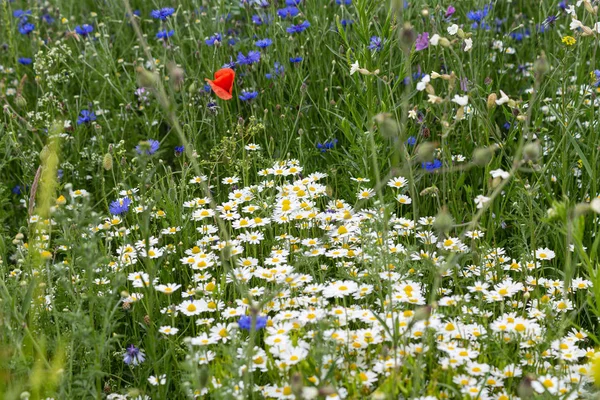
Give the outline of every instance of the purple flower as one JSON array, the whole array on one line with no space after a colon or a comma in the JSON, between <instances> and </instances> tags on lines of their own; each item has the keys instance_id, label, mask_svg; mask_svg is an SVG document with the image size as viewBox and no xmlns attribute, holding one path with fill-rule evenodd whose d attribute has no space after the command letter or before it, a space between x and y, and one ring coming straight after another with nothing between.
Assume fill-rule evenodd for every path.
<instances>
[{"instance_id":1,"label":"purple flower","mask_svg":"<svg viewBox=\"0 0 600 400\"><path fill-rule=\"evenodd\" d=\"M317 143L316 146L322 153L324 153L334 148L338 141L337 139L332 139L334 140L323 142L325 143Z\"/></svg>"},{"instance_id":2,"label":"purple flower","mask_svg":"<svg viewBox=\"0 0 600 400\"><path fill-rule=\"evenodd\" d=\"M300 33L307 29L309 26L310 28L310 24L309 22L305 20L305 21L297 25L293 25L289 27L286 29L287 33L293 34L296 33Z\"/></svg>"},{"instance_id":3,"label":"purple flower","mask_svg":"<svg viewBox=\"0 0 600 400\"><path fill-rule=\"evenodd\" d=\"M113 215L121 215L128 212L131 201L128 197L124 197L124 198L116 200L112 202L111 203L109 207L109 212Z\"/></svg>"},{"instance_id":4,"label":"purple flower","mask_svg":"<svg viewBox=\"0 0 600 400\"><path fill-rule=\"evenodd\" d=\"M137 153L141 155L141 154L152 155L156 153L156 151L158 151L160 143L156 140L150 139L145 141L141 141L135 148Z\"/></svg>"},{"instance_id":5,"label":"purple flower","mask_svg":"<svg viewBox=\"0 0 600 400\"><path fill-rule=\"evenodd\" d=\"M438 159L436 159L432 162L423 162L422 164L422 168L429 172L432 172L442 167L442 162Z\"/></svg>"},{"instance_id":6,"label":"purple flower","mask_svg":"<svg viewBox=\"0 0 600 400\"><path fill-rule=\"evenodd\" d=\"M126 352L124 356L124 362L128 365L138 365L145 360L145 354L142 349L135 347L133 344L127 347Z\"/></svg>"},{"instance_id":7,"label":"purple flower","mask_svg":"<svg viewBox=\"0 0 600 400\"><path fill-rule=\"evenodd\" d=\"M216 33L204 41L209 46L213 46L218 44L222 42L222 36L220 33Z\"/></svg>"},{"instance_id":8,"label":"purple flower","mask_svg":"<svg viewBox=\"0 0 600 400\"><path fill-rule=\"evenodd\" d=\"M370 44L368 48L373 51L381 51L382 47L382 40L380 37L376 36L372 36L370 39Z\"/></svg>"},{"instance_id":9,"label":"purple flower","mask_svg":"<svg viewBox=\"0 0 600 400\"><path fill-rule=\"evenodd\" d=\"M284 18L293 17L297 16L300 12L298 8L293 6L289 6L278 10L277 13L280 18Z\"/></svg>"},{"instance_id":10,"label":"purple flower","mask_svg":"<svg viewBox=\"0 0 600 400\"><path fill-rule=\"evenodd\" d=\"M78 125L85 124L95 121L96 121L96 116L94 112L86 109L83 110L82 109L78 118L77 123Z\"/></svg>"},{"instance_id":11,"label":"purple flower","mask_svg":"<svg viewBox=\"0 0 600 400\"><path fill-rule=\"evenodd\" d=\"M88 24L83 24L85 25L79 26L79 25L75 27L75 32L80 35L84 37L85 37L89 34L94 30L93 26L92 26Z\"/></svg>"},{"instance_id":12,"label":"purple flower","mask_svg":"<svg viewBox=\"0 0 600 400\"><path fill-rule=\"evenodd\" d=\"M447 9L445 14L444 17L447 18L451 17L456 11L456 10L451 4Z\"/></svg>"},{"instance_id":13,"label":"purple flower","mask_svg":"<svg viewBox=\"0 0 600 400\"><path fill-rule=\"evenodd\" d=\"M255 42L255 45L260 48L263 49L272 45L272 40L268 38L264 38L266 39L259 40Z\"/></svg>"},{"instance_id":14,"label":"purple flower","mask_svg":"<svg viewBox=\"0 0 600 400\"><path fill-rule=\"evenodd\" d=\"M249 101L257 97L258 96L258 92L256 91L249 91L243 90L241 93L241 95L239 97L240 100L245 101Z\"/></svg>"},{"instance_id":15,"label":"purple flower","mask_svg":"<svg viewBox=\"0 0 600 400\"><path fill-rule=\"evenodd\" d=\"M428 48L429 44L429 35L428 31L418 35L415 44L416 51L420 51L425 49Z\"/></svg>"},{"instance_id":16,"label":"purple flower","mask_svg":"<svg viewBox=\"0 0 600 400\"><path fill-rule=\"evenodd\" d=\"M161 30L156 34L156 38L160 40L165 40L170 37L173 36L174 32L174 30L168 30L170 31L165 30Z\"/></svg>"},{"instance_id":17,"label":"purple flower","mask_svg":"<svg viewBox=\"0 0 600 400\"><path fill-rule=\"evenodd\" d=\"M252 328L253 318L250 316L242 316L238 321L239 328L250 331L253 327ZM254 331L258 330L265 327L267 323L267 317L263 316L257 316L255 322Z\"/></svg>"},{"instance_id":18,"label":"purple flower","mask_svg":"<svg viewBox=\"0 0 600 400\"><path fill-rule=\"evenodd\" d=\"M261 53L257 51L251 50L253 51L249 51L247 56L246 56L241 52L238 53L237 62L237 64L242 65L246 64L249 65L256 63L260 61Z\"/></svg>"},{"instance_id":19,"label":"purple flower","mask_svg":"<svg viewBox=\"0 0 600 400\"><path fill-rule=\"evenodd\" d=\"M165 20L170 16L175 13L175 8L166 7L158 10L153 10L150 15L153 18L161 20Z\"/></svg>"},{"instance_id":20,"label":"purple flower","mask_svg":"<svg viewBox=\"0 0 600 400\"><path fill-rule=\"evenodd\" d=\"M30 33L35 29L35 25L32 23L25 22L25 23L20 24L18 29L21 34L26 35ZM25 19L24 19L25 21L27 20Z\"/></svg>"}]
</instances>

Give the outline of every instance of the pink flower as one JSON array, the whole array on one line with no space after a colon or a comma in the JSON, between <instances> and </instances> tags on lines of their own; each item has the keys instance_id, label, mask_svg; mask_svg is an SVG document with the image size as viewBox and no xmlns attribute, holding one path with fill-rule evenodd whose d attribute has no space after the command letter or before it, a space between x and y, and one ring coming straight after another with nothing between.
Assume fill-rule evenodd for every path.
<instances>
[{"instance_id":1,"label":"pink flower","mask_svg":"<svg viewBox=\"0 0 600 400\"><path fill-rule=\"evenodd\" d=\"M428 31L418 35L415 44L416 51L420 51L425 49L428 48L429 44L429 35Z\"/></svg>"}]
</instances>

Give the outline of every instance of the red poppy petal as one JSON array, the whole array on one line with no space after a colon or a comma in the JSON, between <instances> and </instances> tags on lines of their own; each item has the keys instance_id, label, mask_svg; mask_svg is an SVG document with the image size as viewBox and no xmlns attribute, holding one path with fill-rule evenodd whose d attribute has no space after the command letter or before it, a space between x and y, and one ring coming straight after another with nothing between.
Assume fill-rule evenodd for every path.
<instances>
[{"instance_id":1,"label":"red poppy petal","mask_svg":"<svg viewBox=\"0 0 600 400\"><path fill-rule=\"evenodd\" d=\"M208 82L216 96L224 100L228 100L232 98L232 96L231 92L224 89L218 85L217 85L212 81L208 79L205 80Z\"/></svg>"},{"instance_id":2,"label":"red poppy petal","mask_svg":"<svg viewBox=\"0 0 600 400\"><path fill-rule=\"evenodd\" d=\"M228 100L232 98L232 94L233 84L235 77L235 71L229 68L224 68L215 72L214 76L216 76L214 80L205 79L210 85L215 94L221 99Z\"/></svg>"}]
</instances>

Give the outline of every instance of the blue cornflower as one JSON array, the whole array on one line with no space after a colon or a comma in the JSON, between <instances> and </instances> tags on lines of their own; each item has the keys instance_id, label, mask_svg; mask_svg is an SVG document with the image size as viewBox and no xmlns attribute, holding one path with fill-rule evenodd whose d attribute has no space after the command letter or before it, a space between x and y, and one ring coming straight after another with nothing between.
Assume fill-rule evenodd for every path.
<instances>
[{"instance_id":1,"label":"blue cornflower","mask_svg":"<svg viewBox=\"0 0 600 400\"><path fill-rule=\"evenodd\" d=\"M135 147L137 153L141 155L141 154L145 153L147 155L151 155L155 154L158 150L160 145L158 141L151 139L146 140L148 141L143 141Z\"/></svg>"},{"instance_id":2,"label":"blue cornflower","mask_svg":"<svg viewBox=\"0 0 600 400\"><path fill-rule=\"evenodd\" d=\"M503 127L505 130L509 130L511 128L511 124L509 122L505 122L503 125Z\"/></svg>"},{"instance_id":3,"label":"blue cornflower","mask_svg":"<svg viewBox=\"0 0 600 400\"><path fill-rule=\"evenodd\" d=\"M371 50L376 51L381 51L382 47L382 40L380 37L376 36L372 36L370 39L370 44L368 48Z\"/></svg>"},{"instance_id":4,"label":"blue cornflower","mask_svg":"<svg viewBox=\"0 0 600 400\"><path fill-rule=\"evenodd\" d=\"M238 53L237 62L237 64L242 65L247 64L245 65L250 65L256 63L260 61L261 53L257 51L249 51L247 56L246 56L241 52Z\"/></svg>"},{"instance_id":5,"label":"blue cornflower","mask_svg":"<svg viewBox=\"0 0 600 400\"><path fill-rule=\"evenodd\" d=\"M15 185L12 189L11 191L13 194L18 196L22 194L23 192L23 188L19 185Z\"/></svg>"},{"instance_id":6,"label":"blue cornflower","mask_svg":"<svg viewBox=\"0 0 600 400\"><path fill-rule=\"evenodd\" d=\"M208 46L212 46L220 44L222 41L222 36L220 33L216 33L207 39L206 38L205 42Z\"/></svg>"},{"instance_id":7,"label":"blue cornflower","mask_svg":"<svg viewBox=\"0 0 600 400\"><path fill-rule=\"evenodd\" d=\"M316 146L322 153L324 153L334 148L338 141L337 139L332 139L334 140L327 141L323 143L317 143Z\"/></svg>"},{"instance_id":8,"label":"blue cornflower","mask_svg":"<svg viewBox=\"0 0 600 400\"><path fill-rule=\"evenodd\" d=\"M297 25L293 25L287 28L286 31L291 34L298 33L300 33L307 29L309 26L310 28L310 24L309 22L305 20L305 21Z\"/></svg>"},{"instance_id":9,"label":"blue cornflower","mask_svg":"<svg viewBox=\"0 0 600 400\"><path fill-rule=\"evenodd\" d=\"M556 22L558 18L558 16L554 15L549 15L544 21L544 25L550 25Z\"/></svg>"},{"instance_id":10,"label":"blue cornflower","mask_svg":"<svg viewBox=\"0 0 600 400\"><path fill-rule=\"evenodd\" d=\"M271 73L268 73L265 75L267 79L271 79L276 77L279 75L283 75L284 71L284 67L279 62L275 62L274 64L274 68Z\"/></svg>"},{"instance_id":11,"label":"blue cornflower","mask_svg":"<svg viewBox=\"0 0 600 400\"><path fill-rule=\"evenodd\" d=\"M80 35L85 37L86 36L91 33L94 29L93 26L92 26L88 24L83 24L85 25L79 26L79 25L75 27L75 32Z\"/></svg>"},{"instance_id":12,"label":"blue cornflower","mask_svg":"<svg viewBox=\"0 0 600 400\"><path fill-rule=\"evenodd\" d=\"M287 6L289 7L282 8L277 10L277 15L282 18L294 17L298 15L300 11L297 7L291 6Z\"/></svg>"},{"instance_id":13,"label":"blue cornflower","mask_svg":"<svg viewBox=\"0 0 600 400\"><path fill-rule=\"evenodd\" d=\"M303 59L302 57L292 57L289 59L291 63L299 63L304 60Z\"/></svg>"},{"instance_id":14,"label":"blue cornflower","mask_svg":"<svg viewBox=\"0 0 600 400\"><path fill-rule=\"evenodd\" d=\"M558 5L559 8L564 11L565 10L566 10L568 6L568 2L566 0L562 0L564 1L561 1Z\"/></svg>"},{"instance_id":15,"label":"blue cornflower","mask_svg":"<svg viewBox=\"0 0 600 400\"><path fill-rule=\"evenodd\" d=\"M240 329L248 330L252 330L252 326L253 318L250 316L241 316L238 322ZM267 322L267 317L263 316L257 316L255 322L254 330L258 330L263 328L266 326Z\"/></svg>"},{"instance_id":16,"label":"blue cornflower","mask_svg":"<svg viewBox=\"0 0 600 400\"><path fill-rule=\"evenodd\" d=\"M355 22L352 20L342 19L340 22L343 28L345 28L349 25L351 25Z\"/></svg>"},{"instance_id":17,"label":"blue cornflower","mask_svg":"<svg viewBox=\"0 0 600 400\"><path fill-rule=\"evenodd\" d=\"M250 0L250 4L254 6L265 8L269 7L269 2L266 0Z\"/></svg>"},{"instance_id":18,"label":"blue cornflower","mask_svg":"<svg viewBox=\"0 0 600 400\"><path fill-rule=\"evenodd\" d=\"M405 143L410 146L414 146L416 144L417 140L415 136L410 136L406 141Z\"/></svg>"},{"instance_id":19,"label":"blue cornflower","mask_svg":"<svg viewBox=\"0 0 600 400\"><path fill-rule=\"evenodd\" d=\"M33 62L31 58L21 57L17 60L19 64L25 65L29 65Z\"/></svg>"},{"instance_id":20,"label":"blue cornflower","mask_svg":"<svg viewBox=\"0 0 600 400\"><path fill-rule=\"evenodd\" d=\"M185 147L183 146L175 146L174 151L176 156L178 157L182 155L185 149Z\"/></svg>"},{"instance_id":21,"label":"blue cornflower","mask_svg":"<svg viewBox=\"0 0 600 400\"><path fill-rule=\"evenodd\" d=\"M47 13L42 16L42 20L48 24L52 24L55 20L56 19L49 14Z\"/></svg>"},{"instance_id":22,"label":"blue cornflower","mask_svg":"<svg viewBox=\"0 0 600 400\"><path fill-rule=\"evenodd\" d=\"M135 347L133 344L127 347L126 352L124 356L124 362L128 365L137 365L141 363L145 360L145 354L142 349Z\"/></svg>"},{"instance_id":23,"label":"blue cornflower","mask_svg":"<svg viewBox=\"0 0 600 400\"><path fill-rule=\"evenodd\" d=\"M491 5L487 5L482 9L481 10L469 11L467 14L467 18L472 21L474 21L472 25L472 28L476 28L481 25L482 28L488 28L490 27L486 24L482 24L483 19L489 14L489 10L491 9Z\"/></svg>"},{"instance_id":24,"label":"blue cornflower","mask_svg":"<svg viewBox=\"0 0 600 400\"><path fill-rule=\"evenodd\" d=\"M94 112L86 109L80 111L80 114L77 120L77 125L86 124L95 121L96 121L96 116Z\"/></svg>"},{"instance_id":25,"label":"blue cornflower","mask_svg":"<svg viewBox=\"0 0 600 400\"><path fill-rule=\"evenodd\" d=\"M175 9L170 7L166 7L158 10L154 10L150 13L151 17L156 19L165 20L175 12Z\"/></svg>"},{"instance_id":26,"label":"blue cornflower","mask_svg":"<svg viewBox=\"0 0 600 400\"><path fill-rule=\"evenodd\" d=\"M131 203L131 199L127 198L129 197L125 197L114 201L110 203L109 210L109 212L113 215L121 215L126 213L129 211L129 207Z\"/></svg>"},{"instance_id":27,"label":"blue cornflower","mask_svg":"<svg viewBox=\"0 0 600 400\"><path fill-rule=\"evenodd\" d=\"M156 38L160 40L165 40L170 37L174 35L174 30L168 30L170 31L165 30L161 30L156 34Z\"/></svg>"},{"instance_id":28,"label":"blue cornflower","mask_svg":"<svg viewBox=\"0 0 600 400\"><path fill-rule=\"evenodd\" d=\"M270 14L260 15L256 14L251 17L252 21L255 25L259 25L268 24L273 20L273 18Z\"/></svg>"},{"instance_id":29,"label":"blue cornflower","mask_svg":"<svg viewBox=\"0 0 600 400\"><path fill-rule=\"evenodd\" d=\"M593 73L595 77L595 83L594 81L593 86L597 87L600 86L600 70L594 70Z\"/></svg>"},{"instance_id":30,"label":"blue cornflower","mask_svg":"<svg viewBox=\"0 0 600 400\"><path fill-rule=\"evenodd\" d=\"M351 4L351 0L336 0L336 4L341 5L349 5Z\"/></svg>"},{"instance_id":31,"label":"blue cornflower","mask_svg":"<svg viewBox=\"0 0 600 400\"><path fill-rule=\"evenodd\" d=\"M442 167L442 162L438 159L436 159L432 162L423 162L421 167L427 171L432 172Z\"/></svg>"},{"instance_id":32,"label":"blue cornflower","mask_svg":"<svg viewBox=\"0 0 600 400\"><path fill-rule=\"evenodd\" d=\"M272 45L272 40L268 38L264 38L266 39L259 40L256 42L255 43L256 46L262 49L263 49Z\"/></svg>"},{"instance_id":33,"label":"blue cornflower","mask_svg":"<svg viewBox=\"0 0 600 400\"><path fill-rule=\"evenodd\" d=\"M23 10L19 9L13 11L13 17L18 18L23 18L26 20L28 15L31 15L31 10Z\"/></svg>"},{"instance_id":34,"label":"blue cornflower","mask_svg":"<svg viewBox=\"0 0 600 400\"><path fill-rule=\"evenodd\" d=\"M301 3L302 0L286 0L285 2L286 6L296 6Z\"/></svg>"},{"instance_id":35,"label":"blue cornflower","mask_svg":"<svg viewBox=\"0 0 600 400\"><path fill-rule=\"evenodd\" d=\"M20 24L18 29L21 34L26 35L33 31L35 29L35 25L32 23L25 22L25 23Z\"/></svg>"},{"instance_id":36,"label":"blue cornflower","mask_svg":"<svg viewBox=\"0 0 600 400\"><path fill-rule=\"evenodd\" d=\"M256 91L250 91L242 90L241 94L239 97L240 100L245 101L249 101L254 99L258 96L258 92Z\"/></svg>"}]
</instances>

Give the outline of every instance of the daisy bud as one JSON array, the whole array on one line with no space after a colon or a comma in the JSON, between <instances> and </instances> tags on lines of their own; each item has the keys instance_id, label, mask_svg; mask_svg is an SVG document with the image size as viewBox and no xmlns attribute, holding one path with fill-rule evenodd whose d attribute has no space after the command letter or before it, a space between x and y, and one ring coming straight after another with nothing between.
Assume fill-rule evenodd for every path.
<instances>
[{"instance_id":1,"label":"daisy bud","mask_svg":"<svg viewBox=\"0 0 600 400\"><path fill-rule=\"evenodd\" d=\"M484 166L488 164L491 160L496 149L497 149L497 145L484 148L477 148L473 153L473 163L479 166Z\"/></svg>"},{"instance_id":2,"label":"daisy bud","mask_svg":"<svg viewBox=\"0 0 600 400\"><path fill-rule=\"evenodd\" d=\"M414 30L409 23L405 23L404 27L400 30L400 46L404 52L410 52L414 43L416 40L416 35Z\"/></svg>"},{"instance_id":3,"label":"daisy bud","mask_svg":"<svg viewBox=\"0 0 600 400\"><path fill-rule=\"evenodd\" d=\"M104 169L108 171L112 169L113 165L113 158L111 154L110 153L106 153L103 158L103 160L102 164Z\"/></svg>"},{"instance_id":4,"label":"daisy bud","mask_svg":"<svg viewBox=\"0 0 600 400\"><path fill-rule=\"evenodd\" d=\"M541 152L541 148L538 142L530 142L525 145L523 152L524 159L527 161L537 161L540 156Z\"/></svg>"},{"instance_id":5,"label":"daisy bud","mask_svg":"<svg viewBox=\"0 0 600 400\"><path fill-rule=\"evenodd\" d=\"M434 158L434 153L437 146L433 143L429 142L423 142L425 143L420 144L417 149L417 159L421 162L432 162Z\"/></svg>"},{"instance_id":6,"label":"daisy bud","mask_svg":"<svg viewBox=\"0 0 600 400\"><path fill-rule=\"evenodd\" d=\"M488 97L487 102L487 107L488 109L492 109L495 108L496 104L497 96L495 93L491 93Z\"/></svg>"},{"instance_id":7,"label":"daisy bud","mask_svg":"<svg viewBox=\"0 0 600 400\"><path fill-rule=\"evenodd\" d=\"M454 221L452 217L448 212L446 207L443 207L440 211L436 216L434 221L433 226L438 232L446 232L450 230L454 225Z\"/></svg>"},{"instance_id":8,"label":"daisy bud","mask_svg":"<svg viewBox=\"0 0 600 400\"><path fill-rule=\"evenodd\" d=\"M152 88L156 87L159 81L159 76L154 73L149 71L142 67L137 67L136 70L138 82L139 86L145 88Z\"/></svg>"},{"instance_id":9,"label":"daisy bud","mask_svg":"<svg viewBox=\"0 0 600 400\"><path fill-rule=\"evenodd\" d=\"M388 138L393 138L398 136L400 129L397 122L392 118L391 119L391 114L387 113L380 113L374 117L374 118L378 125L381 133L383 137Z\"/></svg>"},{"instance_id":10,"label":"daisy bud","mask_svg":"<svg viewBox=\"0 0 600 400\"><path fill-rule=\"evenodd\" d=\"M27 106L27 101L19 92L16 96L15 100L15 104L20 108L22 108Z\"/></svg>"},{"instance_id":11,"label":"daisy bud","mask_svg":"<svg viewBox=\"0 0 600 400\"><path fill-rule=\"evenodd\" d=\"M532 383L535 379L535 378L529 375L526 375L522 380L519 385L517 389L518 396L523 399L527 399L532 398L535 392L533 388Z\"/></svg>"},{"instance_id":12,"label":"daisy bud","mask_svg":"<svg viewBox=\"0 0 600 400\"><path fill-rule=\"evenodd\" d=\"M188 88L188 93L191 94L195 94L197 90L197 86L196 82L191 83Z\"/></svg>"},{"instance_id":13,"label":"daisy bud","mask_svg":"<svg viewBox=\"0 0 600 400\"><path fill-rule=\"evenodd\" d=\"M540 80L549 70L550 68L549 64L545 56L545 55L544 51L542 53L534 63L534 64L533 68L536 79Z\"/></svg>"},{"instance_id":14,"label":"daisy bud","mask_svg":"<svg viewBox=\"0 0 600 400\"><path fill-rule=\"evenodd\" d=\"M439 40L439 45L440 45L447 48L451 46L451 42L446 38L445 37L441 37Z\"/></svg>"},{"instance_id":15,"label":"daisy bud","mask_svg":"<svg viewBox=\"0 0 600 400\"><path fill-rule=\"evenodd\" d=\"M425 8L426 9L422 9L421 11L421 15L424 17L428 17L429 15L429 10Z\"/></svg>"}]
</instances>

